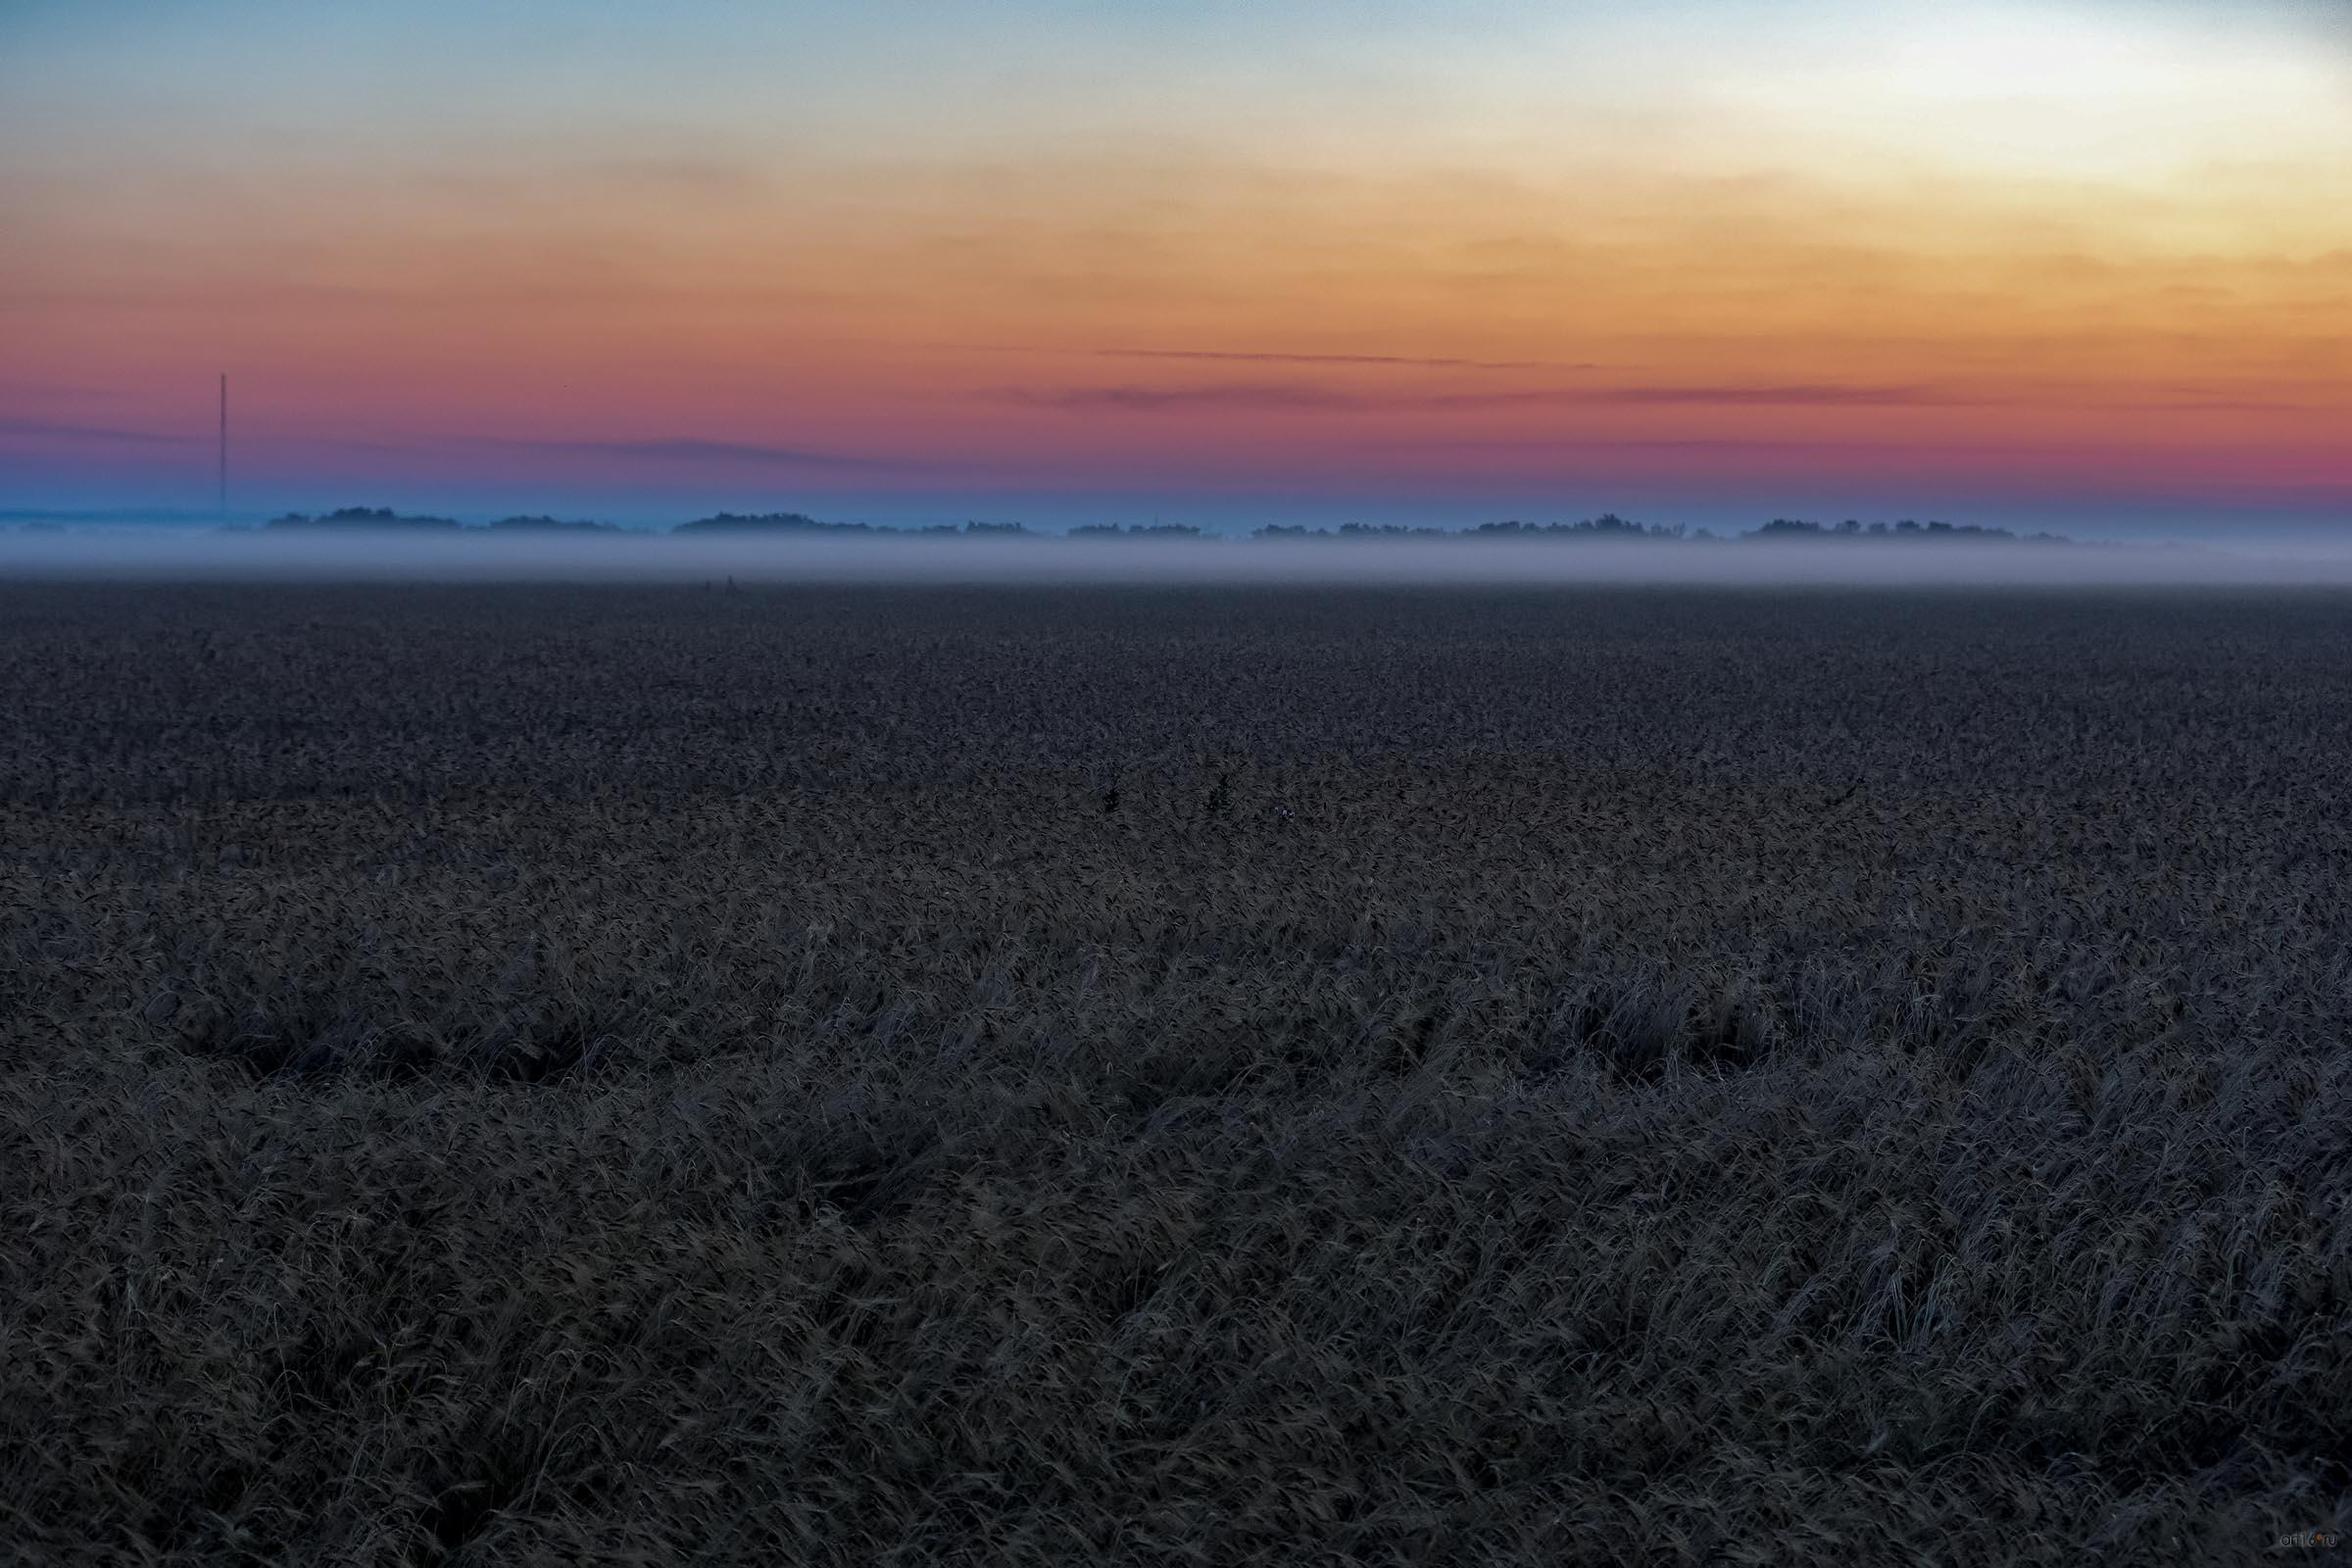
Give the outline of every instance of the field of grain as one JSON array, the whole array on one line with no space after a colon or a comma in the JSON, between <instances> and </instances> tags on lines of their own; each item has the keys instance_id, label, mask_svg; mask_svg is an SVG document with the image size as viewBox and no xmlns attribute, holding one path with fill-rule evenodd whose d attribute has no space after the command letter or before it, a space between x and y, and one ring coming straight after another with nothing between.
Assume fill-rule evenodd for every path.
<instances>
[{"instance_id":1,"label":"field of grain","mask_svg":"<svg viewBox=\"0 0 2352 1568\"><path fill-rule=\"evenodd\" d=\"M0 1530L27 1563L2233 1562L2352 1517L2352 595L1083 589L39 585L0 588Z\"/></svg>"}]
</instances>

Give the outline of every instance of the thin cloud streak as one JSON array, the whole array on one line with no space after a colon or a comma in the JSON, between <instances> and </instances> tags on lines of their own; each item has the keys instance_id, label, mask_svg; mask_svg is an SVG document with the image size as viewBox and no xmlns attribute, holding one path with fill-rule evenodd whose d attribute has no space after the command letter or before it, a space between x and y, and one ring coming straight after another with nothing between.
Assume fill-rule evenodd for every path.
<instances>
[{"instance_id":1,"label":"thin cloud streak","mask_svg":"<svg viewBox=\"0 0 2352 1568\"><path fill-rule=\"evenodd\" d=\"M1606 401L1637 404L1694 403L1744 405L1896 405L1905 406L1974 404L1981 399L1918 385L1867 386L1809 385L1659 387L1613 389L1604 396Z\"/></svg>"},{"instance_id":2,"label":"thin cloud streak","mask_svg":"<svg viewBox=\"0 0 2352 1568\"><path fill-rule=\"evenodd\" d=\"M120 395L110 389L79 384L46 381L0 378L0 395L16 397L87 400L112 399Z\"/></svg>"},{"instance_id":3,"label":"thin cloud streak","mask_svg":"<svg viewBox=\"0 0 2352 1568\"><path fill-rule=\"evenodd\" d=\"M61 423L0 416L0 438L21 437L29 439L138 444L185 444L193 437L120 427Z\"/></svg>"},{"instance_id":4,"label":"thin cloud streak","mask_svg":"<svg viewBox=\"0 0 2352 1568\"><path fill-rule=\"evenodd\" d=\"M1216 408L1348 413L1438 412L1568 405L1677 406L1942 407L1979 405L1981 398L1921 385L1846 385L1824 384L1555 387L1498 391L1400 395L1356 393L1321 383L1250 383L1176 386L1125 385L1016 390L1007 394L1013 401L1073 411L1166 412Z\"/></svg>"},{"instance_id":5,"label":"thin cloud streak","mask_svg":"<svg viewBox=\"0 0 2352 1568\"><path fill-rule=\"evenodd\" d=\"M926 460L867 457L764 444L698 438L654 438L646 439L503 439L480 443L500 449L584 457L613 457L662 463L727 462L764 466L862 472L934 472L952 468L965 472L975 466L962 464L949 465Z\"/></svg>"},{"instance_id":6,"label":"thin cloud streak","mask_svg":"<svg viewBox=\"0 0 2352 1568\"><path fill-rule=\"evenodd\" d=\"M1359 411L1386 406L1407 407L1412 404L1388 405L1332 388L1311 384L1252 383L1222 383L1192 386L1162 387L1132 385L1018 391L1008 394L1014 401L1076 411L1101 410L1152 412L1196 409Z\"/></svg>"},{"instance_id":7,"label":"thin cloud streak","mask_svg":"<svg viewBox=\"0 0 2352 1568\"><path fill-rule=\"evenodd\" d=\"M1468 369L1500 371L1534 369L1597 369L1598 365L1526 361L1498 362L1474 359L1369 354L1333 354L1226 350L1183 350L1117 347L1093 349L1095 357L1198 362L1365 366Z\"/></svg>"}]
</instances>

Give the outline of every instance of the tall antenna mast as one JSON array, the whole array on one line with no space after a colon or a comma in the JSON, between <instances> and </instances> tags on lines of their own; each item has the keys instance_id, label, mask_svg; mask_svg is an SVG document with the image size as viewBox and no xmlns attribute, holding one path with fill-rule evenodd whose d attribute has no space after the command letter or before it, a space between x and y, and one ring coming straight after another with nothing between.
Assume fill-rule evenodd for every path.
<instances>
[{"instance_id":1,"label":"tall antenna mast","mask_svg":"<svg viewBox=\"0 0 2352 1568\"><path fill-rule=\"evenodd\" d=\"M228 412L227 378L224 371L220 374L219 399L218 509L220 516L225 519L227 492Z\"/></svg>"}]
</instances>

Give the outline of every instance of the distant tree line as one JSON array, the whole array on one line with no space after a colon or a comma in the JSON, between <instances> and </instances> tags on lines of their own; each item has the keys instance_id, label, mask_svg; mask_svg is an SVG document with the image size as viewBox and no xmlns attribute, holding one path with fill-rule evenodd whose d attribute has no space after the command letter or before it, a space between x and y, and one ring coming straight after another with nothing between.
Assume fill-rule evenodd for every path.
<instances>
[{"instance_id":1,"label":"distant tree line","mask_svg":"<svg viewBox=\"0 0 2352 1568\"><path fill-rule=\"evenodd\" d=\"M2009 529L1969 524L1905 519L1895 522L1874 521L1866 525L1852 518L1833 525L1799 519L1777 518L1741 536L1747 538L1829 537L1925 537L2032 542L2068 542L2061 536L2045 532L2020 535Z\"/></svg>"},{"instance_id":2,"label":"distant tree line","mask_svg":"<svg viewBox=\"0 0 2352 1568\"><path fill-rule=\"evenodd\" d=\"M1533 523L1517 520L1482 523L1466 529L1406 525L1348 523L1332 529L1288 525L1267 525L1254 531L1252 537L1267 539L1568 538L1681 539L1688 536L1682 525L1641 524L1608 513L1599 517L1573 522Z\"/></svg>"},{"instance_id":3,"label":"distant tree line","mask_svg":"<svg viewBox=\"0 0 2352 1568\"><path fill-rule=\"evenodd\" d=\"M454 519L431 516L399 514L389 508L347 507L324 514L289 514L271 520L265 526L276 529L456 529L462 525Z\"/></svg>"},{"instance_id":4,"label":"distant tree line","mask_svg":"<svg viewBox=\"0 0 2352 1568\"><path fill-rule=\"evenodd\" d=\"M1197 526L1186 524L1160 524L1126 526L1115 524L1085 524L1068 530L1070 537L1142 539L1158 538L1204 538L1203 530Z\"/></svg>"},{"instance_id":5,"label":"distant tree line","mask_svg":"<svg viewBox=\"0 0 2352 1568\"><path fill-rule=\"evenodd\" d=\"M543 515L519 515L496 520L485 525L492 530L581 532L624 532L617 524L594 521L559 519Z\"/></svg>"},{"instance_id":6,"label":"distant tree line","mask_svg":"<svg viewBox=\"0 0 2352 1568\"><path fill-rule=\"evenodd\" d=\"M1633 521L1612 513L1573 522L1494 521L1462 529L1425 525L1346 523L1334 528L1268 523L1249 535L1257 540L1636 540L1720 542L1723 538L1707 529ZM742 515L724 512L678 524L668 531L683 534L794 534L909 537L1051 537L1016 521L904 526L821 520L793 511ZM565 520L543 515L517 515L475 526L445 517L400 514L390 508L349 507L321 514L288 514L266 524L271 529L608 533L629 532L612 523ZM2043 532L2021 535L2005 528L1917 520L1826 523L1804 519L1777 518L1731 538L1738 540L1825 539L1936 539L2066 544L2064 536ZM1093 540L1208 539L1220 537L1192 524L1127 525L1108 523L1073 526L1066 537Z\"/></svg>"},{"instance_id":7,"label":"distant tree line","mask_svg":"<svg viewBox=\"0 0 2352 1568\"><path fill-rule=\"evenodd\" d=\"M968 521L960 527L951 524L921 525L906 527L859 522L827 522L797 513L747 514L724 513L675 525L674 533L810 533L938 537L976 535L1013 535L1037 537L1023 523Z\"/></svg>"},{"instance_id":8,"label":"distant tree line","mask_svg":"<svg viewBox=\"0 0 2352 1568\"><path fill-rule=\"evenodd\" d=\"M436 516L400 514L390 508L350 507L322 514L289 514L270 520L265 526L273 529L350 529L455 530L469 527L454 519ZM515 531L620 532L618 525L604 522L564 520L543 515L515 515L480 525L483 530Z\"/></svg>"}]
</instances>

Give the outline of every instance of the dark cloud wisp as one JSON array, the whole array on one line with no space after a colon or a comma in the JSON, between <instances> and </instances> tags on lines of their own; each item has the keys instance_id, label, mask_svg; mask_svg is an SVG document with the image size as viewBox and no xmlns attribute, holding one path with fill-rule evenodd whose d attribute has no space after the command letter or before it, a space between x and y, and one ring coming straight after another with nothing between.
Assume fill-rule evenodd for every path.
<instances>
[{"instance_id":1,"label":"dark cloud wisp","mask_svg":"<svg viewBox=\"0 0 2352 1568\"><path fill-rule=\"evenodd\" d=\"M152 445L182 444L195 438L190 436L121 427L64 423L0 416L0 440L13 437L41 440Z\"/></svg>"},{"instance_id":2,"label":"dark cloud wisp","mask_svg":"<svg viewBox=\"0 0 2352 1568\"><path fill-rule=\"evenodd\" d=\"M1589 365L1562 365L1533 361L1505 362L1459 358L1368 354L1341 354L1232 350L1193 350L1106 347L1092 351L1096 357L1168 361L1307 365L1329 365L1491 370L1557 369L1588 369L1599 368Z\"/></svg>"},{"instance_id":3,"label":"dark cloud wisp","mask_svg":"<svg viewBox=\"0 0 2352 1568\"><path fill-rule=\"evenodd\" d=\"M1351 393L1312 383L1215 383L1179 386L1114 385L1016 391L1008 395L1015 401L1070 410L1169 411L1207 409L1350 411L1387 406Z\"/></svg>"},{"instance_id":4,"label":"dark cloud wisp","mask_svg":"<svg viewBox=\"0 0 2352 1568\"><path fill-rule=\"evenodd\" d=\"M624 439L505 439L487 443L504 450L591 457L609 457L667 463L729 462L762 466L862 472L904 472L934 471L950 466L926 460L853 455L760 443L683 437Z\"/></svg>"},{"instance_id":5,"label":"dark cloud wisp","mask_svg":"<svg viewBox=\"0 0 2352 1568\"><path fill-rule=\"evenodd\" d=\"M1363 393L1318 382L1242 382L1161 386L1130 384L1015 390L1006 395L1014 401L1074 411L1175 412L1214 409L1352 413L1458 411L1556 405L1868 407L1956 406L1976 403L1977 398L1923 385L1849 385L1803 383L1749 385L1708 384L1626 385L1407 394Z\"/></svg>"}]
</instances>

